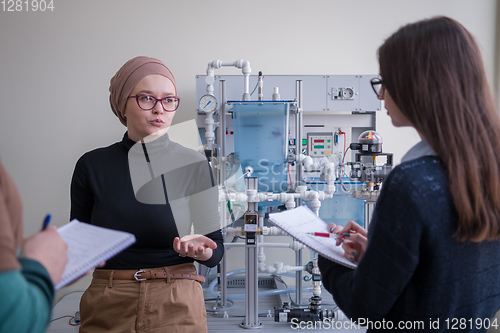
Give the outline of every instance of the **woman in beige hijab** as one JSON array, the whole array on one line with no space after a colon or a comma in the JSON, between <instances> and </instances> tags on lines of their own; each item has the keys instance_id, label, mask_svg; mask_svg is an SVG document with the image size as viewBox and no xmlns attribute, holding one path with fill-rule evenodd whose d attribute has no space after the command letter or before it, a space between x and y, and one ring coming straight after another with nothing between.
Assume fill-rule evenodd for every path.
<instances>
[{"instance_id":1,"label":"woman in beige hijab","mask_svg":"<svg viewBox=\"0 0 500 333\"><path fill-rule=\"evenodd\" d=\"M91 284L82 297L80 308L82 322L80 332L206 332L206 314L201 283L205 277L196 274L195 261L213 268L223 256L223 246L218 217L216 190L209 165L205 157L170 140L167 133L180 102L173 75L160 60L147 57L136 57L125 63L110 81L110 103L113 112L128 129L121 142L85 153L76 164L71 186L71 218L96 225L133 233L138 241L134 245L107 261L103 268L95 270ZM195 233L190 235L192 226Z\"/></svg>"}]
</instances>

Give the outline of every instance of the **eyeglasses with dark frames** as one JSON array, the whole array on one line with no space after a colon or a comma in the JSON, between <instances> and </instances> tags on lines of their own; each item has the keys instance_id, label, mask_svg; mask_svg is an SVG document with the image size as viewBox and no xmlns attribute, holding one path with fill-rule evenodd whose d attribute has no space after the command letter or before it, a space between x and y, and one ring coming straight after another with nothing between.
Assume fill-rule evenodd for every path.
<instances>
[{"instance_id":1,"label":"eyeglasses with dark frames","mask_svg":"<svg viewBox=\"0 0 500 333\"><path fill-rule=\"evenodd\" d=\"M127 98L135 98L138 105L142 110L152 110L160 100L162 106L165 111L170 112L176 111L179 106L180 102L180 97L176 96L170 96L159 99L151 95L145 94L139 94L134 96L130 96Z\"/></svg>"},{"instance_id":2,"label":"eyeglasses with dark frames","mask_svg":"<svg viewBox=\"0 0 500 333\"><path fill-rule=\"evenodd\" d=\"M377 96L378 99L382 100L384 97L385 88L383 82L380 78L374 78L370 80L370 84L371 84L373 90Z\"/></svg>"}]
</instances>

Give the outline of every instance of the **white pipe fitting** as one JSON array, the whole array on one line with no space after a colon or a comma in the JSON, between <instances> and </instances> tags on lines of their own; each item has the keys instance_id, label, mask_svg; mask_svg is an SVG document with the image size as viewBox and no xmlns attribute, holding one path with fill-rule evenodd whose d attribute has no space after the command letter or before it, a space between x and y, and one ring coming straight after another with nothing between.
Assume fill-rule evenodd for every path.
<instances>
[{"instance_id":1,"label":"white pipe fitting","mask_svg":"<svg viewBox=\"0 0 500 333\"><path fill-rule=\"evenodd\" d=\"M303 161L303 164L306 170L306 171L310 172L310 171L318 169L318 165L314 163L313 159L311 157L307 156L306 156Z\"/></svg>"},{"instance_id":2,"label":"white pipe fitting","mask_svg":"<svg viewBox=\"0 0 500 333\"><path fill-rule=\"evenodd\" d=\"M307 186L305 185L300 185L296 187L296 192L301 194L302 196L302 193L307 191Z\"/></svg>"},{"instance_id":3,"label":"white pipe fitting","mask_svg":"<svg viewBox=\"0 0 500 333\"><path fill-rule=\"evenodd\" d=\"M214 96L214 87L213 85L215 81L214 70L210 63L208 65L207 71L207 75L205 79L207 85L206 90L207 94Z\"/></svg>"},{"instance_id":4,"label":"white pipe fitting","mask_svg":"<svg viewBox=\"0 0 500 333\"><path fill-rule=\"evenodd\" d=\"M220 188L219 191L219 202L224 202L228 200L231 202L247 202L248 198L247 194L243 193L237 192L234 190L229 188L223 189L225 188Z\"/></svg>"},{"instance_id":5,"label":"white pipe fitting","mask_svg":"<svg viewBox=\"0 0 500 333\"><path fill-rule=\"evenodd\" d=\"M253 167L249 166L246 166L244 170L245 170L245 174L249 175L247 176L250 177L254 171Z\"/></svg>"},{"instance_id":6,"label":"white pipe fitting","mask_svg":"<svg viewBox=\"0 0 500 333\"><path fill-rule=\"evenodd\" d=\"M284 192L281 193L279 193L278 196L277 200L281 202L285 202L285 204L288 199L288 193Z\"/></svg>"},{"instance_id":7,"label":"white pipe fitting","mask_svg":"<svg viewBox=\"0 0 500 333\"><path fill-rule=\"evenodd\" d=\"M276 261L278 262L274 262L274 266L278 272L282 271L284 266L283 262L282 262Z\"/></svg>"},{"instance_id":8,"label":"white pipe fitting","mask_svg":"<svg viewBox=\"0 0 500 333\"><path fill-rule=\"evenodd\" d=\"M244 231L242 227L227 227L226 230L226 234L229 236L240 236L244 235Z\"/></svg>"},{"instance_id":9,"label":"white pipe fitting","mask_svg":"<svg viewBox=\"0 0 500 333\"><path fill-rule=\"evenodd\" d=\"M307 200L311 200L311 203L310 203L312 211L317 215L319 216L319 209L321 205L321 203L319 199L320 195L318 192L314 191L309 191L305 193L306 199Z\"/></svg>"},{"instance_id":10,"label":"white pipe fitting","mask_svg":"<svg viewBox=\"0 0 500 333\"><path fill-rule=\"evenodd\" d=\"M263 227L262 229L262 233L264 236L273 235L281 236L282 235L288 235L286 232L281 229L277 227Z\"/></svg>"},{"instance_id":11,"label":"white pipe fitting","mask_svg":"<svg viewBox=\"0 0 500 333\"><path fill-rule=\"evenodd\" d=\"M289 210L294 209L296 205L295 206L295 201L293 197L294 196L290 196L286 202L285 201L285 206L287 210Z\"/></svg>"},{"instance_id":12,"label":"white pipe fitting","mask_svg":"<svg viewBox=\"0 0 500 333\"><path fill-rule=\"evenodd\" d=\"M294 239L291 245L291 249L295 251L297 251L305 248L305 245L300 242L299 242Z\"/></svg>"},{"instance_id":13,"label":"white pipe fitting","mask_svg":"<svg viewBox=\"0 0 500 333\"><path fill-rule=\"evenodd\" d=\"M214 87L213 89L213 84L215 80L214 75L214 69L218 69L224 66L229 66L227 67L233 66L239 69L241 69L244 76L244 89L243 100L250 100L249 84L251 71L250 62L242 59L240 59L233 62L223 62L220 60L215 60L209 63L208 63L206 84L207 82L207 94L213 95Z\"/></svg>"},{"instance_id":14,"label":"white pipe fitting","mask_svg":"<svg viewBox=\"0 0 500 333\"><path fill-rule=\"evenodd\" d=\"M250 202L259 202L258 197L258 195L257 190L249 190L251 189L247 190L247 197L248 195L247 201Z\"/></svg>"},{"instance_id":15,"label":"white pipe fitting","mask_svg":"<svg viewBox=\"0 0 500 333\"><path fill-rule=\"evenodd\" d=\"M276 195L274 193L270 192L265 192L267 193L258 193L258 196L259 202L263 202L276 200Z\"/></svg>"},{"instance_id":16,"label":"white pipe fitting","mask_svg":"<svg viewBox=\"0 0 500 333\"><path fill-rule=\"evenodd\" d=\"M333 194L335 191L335 186L334 182L336 178L336 167L335 163L331 162L326 156L322 158L319 163L315 163L313 159L309 156L302 154L296 155L296 161L303 164L306 171L321 170L324 175L327 182L326 190L328 194Z\"/></svg>"},{"instance_id":17,"label":"white pipe fitting","mask_svg":"<svg viewBox=\"0 0 500 333\"><path fill-rule=\"evenodd\" d=\"M280 274L287 273L295 271L301 271L305 270L303 266L295 266L285 265L284 266L282 262L276 262L275 261L274 266L271 266L259 265L259 271L261 272L265 272L273 274Z\"/></svg>"},{"instance_id":18,"label":"white pipe fitting","mask_svg":"<svg viewBox=\"0 0 500 333\"><path fill-rule=\"evenodd\" d=\"M208 145L208 149L211 149L214 142L215 136L214 130L215 128L214 123L213 112L211 112L206 115L205 122L205 131L206 129L205 135Z\"/></svg>"}]
</instances>

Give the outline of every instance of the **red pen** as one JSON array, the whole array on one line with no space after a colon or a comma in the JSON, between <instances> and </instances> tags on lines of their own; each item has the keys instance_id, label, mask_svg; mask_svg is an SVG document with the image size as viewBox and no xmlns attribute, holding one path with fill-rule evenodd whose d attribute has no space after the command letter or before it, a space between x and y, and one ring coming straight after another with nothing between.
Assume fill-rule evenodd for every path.
<instances>
[{"instance_id":1,"label":"red pen","mask_svg":"<svg viewBox=\"0 0 500 333\"><path fill-rule=\"evenodd\" d=\"M316 232L312 233L307 233L314 236L330 238L334 238L337 237L337 233L329 233L319 232Z\"/></svg>"}]
</instances>

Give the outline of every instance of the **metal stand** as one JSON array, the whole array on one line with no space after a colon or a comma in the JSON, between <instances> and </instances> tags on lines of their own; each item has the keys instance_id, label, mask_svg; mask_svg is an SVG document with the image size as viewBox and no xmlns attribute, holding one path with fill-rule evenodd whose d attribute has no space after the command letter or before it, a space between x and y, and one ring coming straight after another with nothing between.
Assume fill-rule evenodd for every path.
<instances>
[{"instance_id":1,"label":"metal stand","mask_svg":"<svg viewBox=\"0 0 500 333\"><path fill-rule=\"evenodd\" d=\"M296 80L296 98L297 102L296 125L296 146L297 148L296 153L298 157L302 152L302 120L303 112L302 114L303 92L303 87L302 80ZM296 271L296 278L295 282L296 292L296 304L301 304L302 300L302 278L303 274L302 271ZM296 167L296 185L302 185L302 177L303 173L302 166L299 162ZM296 253L296 257L295 266L302 266L302 250L298 250ZM300 207L302 203L302 199L298 198L296 201L296 206Z\"/></svg>"},{"instance_id":2,"label":"metal stand","mask_svg":"<svg viewBox=\"0 0 500 333\"><path fill-rule=\"evenodd\" d=\"M369 226L375 205L376 201L366 200L365 199L364 206L364 219L365 229L368 229L368 225Z\"/></svg>"},{"instance_id":3,"label":"metal stand","mask_svg":"<svg viewBox=\"0 0 500 333\"><path fill-rule=\"evenodd\" d=\"M226 138L225 134L226 130L225 120L226 116L225 107L226 109L225 96L225 81L221 79L220 84L220 104L219 119L220 123L218 135L220 153L218 157L219 161L220 174L219 181L221 186L225 186L224 181L226 178L226 163L225 159L226 153L225 149L226 147ZM225 250L220 266L220 277L221 285L220 294L222 306L222 310L226 309L227 305L227 269L226 265L227 259ZM221 207L222 223L222 227L226 226L227 219L225 200ZM224 242L226 242L226 234L224 231Z\"/></svg>"}]
</instances>

